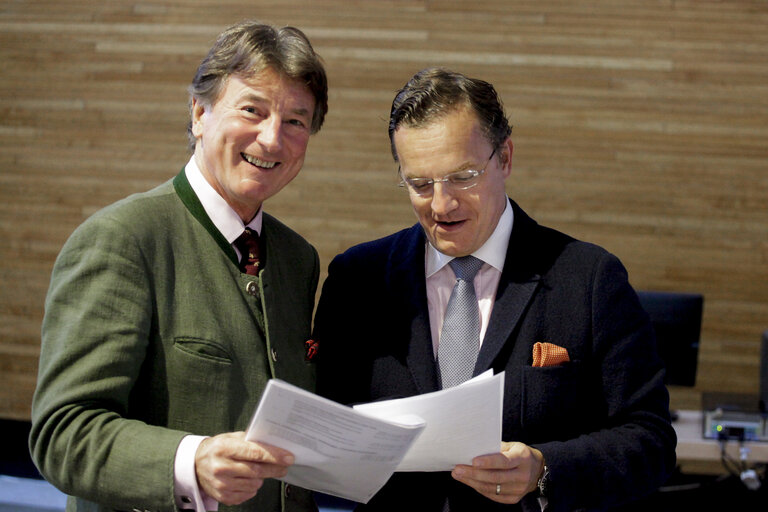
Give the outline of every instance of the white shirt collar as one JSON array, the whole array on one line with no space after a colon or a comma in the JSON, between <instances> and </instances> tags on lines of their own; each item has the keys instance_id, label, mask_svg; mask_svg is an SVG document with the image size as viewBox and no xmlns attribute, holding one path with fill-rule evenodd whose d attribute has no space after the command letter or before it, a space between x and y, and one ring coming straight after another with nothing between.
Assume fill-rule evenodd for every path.
<instances>
[{"instance_id":1,"label":"white shirt collar","mask_svg":"<svg viewBox=\"0 0 768 512\"><path fill-rule=\"evenodd\" d=\"M506 207L499 220L496 227L491 235L479 249L471 254L480 259L501 272L504 265L512 230L514 219L513 211L509 200L506 200ZM432 244L428 242L426 254L426 277L428 278L440 270L454 258L444 254L437 250Z\"/></svg>"},{"instance_id":2,"label":"white shirt collar","mask_svg":"<svg viewBox=\"0 0 768 512\"><path fill-rule=\"evenodd\" d=\"M260 234L262 225L262 208L259 209L256 215L246 226L239 216L230 206L223 197L221 197L204 177L196 163L193 155L185 167L185 173L191 187L201 203L206 213L215 226L219 230L229 243L233 243L236 238L244 231L245 227L249 227Z\"/></svg>"}]
</instances>

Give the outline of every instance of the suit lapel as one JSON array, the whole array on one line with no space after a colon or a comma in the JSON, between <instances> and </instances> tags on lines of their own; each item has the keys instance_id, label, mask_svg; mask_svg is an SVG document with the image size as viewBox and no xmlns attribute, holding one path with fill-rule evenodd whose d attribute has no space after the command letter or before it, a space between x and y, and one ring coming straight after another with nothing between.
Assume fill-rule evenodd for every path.
<instances>
[{"instance_id":1,"label":"suit lapel","mask_svg":"<svg viewBox=\"0 0 768 512\"><path fill-rule=\"evenodd\" d=\"M235 266L239 265L238 258L232 246L215 226L208 216L200 201L188 181L184 169L173 179L173 185L177 194L187 209L200 223L212 237L216 243L225 253Z\"/></svg>"},{"instance_id":2,"label":"suit lapel","mask_svg":"<svg viewBox=\"0 0 768 512\"><path fill-rule=\"evenodd\" d=\"M512 349L506 344L539 285L540 277L535 271L530 260L526 255L534 252L535 237L530 235L537 224L512 201L514 213L514 223L502 274L488 327L476 363L474 376L492 367L493 362L503 348Z\"/></svg>"},{"instance_id":3,"label":"suit lapel","mask_svg":"<svg viewBox=\"0 0 768 512\"><path fill-rule=\"evenodd\" d=\"M425 240L421 226L417 224L404 232L402 240L395 244L391 255L390 280L392 287L392 297L405 301L403 305L407 321L410 322L410 337L406 360L409 369L420 394L438 390L438 383L434 359L426 292L426 283L424 270L425 254Z\"/></svg>"},{"instance_id":4,"label":"suit lapel","mask_svg":"<svg viewBox=\"0 0 768 512\"><path fill-rule=\"evenodd\" d=\"M520 320L525 309L539 286L540 275L535 270L535 258L530 255L535 253L537 223L511 200L515 219L499 286L488 328L477 361L474 374L478 374L492 367L493 362L503 348L510 349L506 344ZM430 392L439 389L433 350L427 301L424 269L425 255L425 238L420 225L416 224L404 233L403 238L393 246L389 281L392 285L392 296L398 300L407 299L404 305L406 317L410 322L410 338L407 358L407 363L420 393Z\"/></svg>"}]
</instances>

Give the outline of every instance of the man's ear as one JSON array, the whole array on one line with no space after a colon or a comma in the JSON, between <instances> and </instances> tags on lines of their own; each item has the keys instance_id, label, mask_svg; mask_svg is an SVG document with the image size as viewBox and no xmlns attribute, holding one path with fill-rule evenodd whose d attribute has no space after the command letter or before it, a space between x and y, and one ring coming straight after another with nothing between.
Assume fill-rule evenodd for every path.
<instances>
[{"instance_id":1,"label":"man's ear","mask_svg":"<svg viewBox=\"0 0 768 512\"><path fill-rule=\"evenodd\" d=\"M204 120L205 109L205 105L194 97L192 100L191 117L192 115L191 124L192 132L195 137L198 138L202 136Z\"/></svg>"},{"instance_id":2,"label":"man's ear","mask_svg":"<svg viewBox=\"0 0 768 512\"><path fill-rule=\"evenodd\" d=\"M511 163L514 147L510 137L508 137L504 142L499 150L500 154L500 159L502 171L505 178L509 176L511 173L512 166Z\"/></svg>"}]
</instances>

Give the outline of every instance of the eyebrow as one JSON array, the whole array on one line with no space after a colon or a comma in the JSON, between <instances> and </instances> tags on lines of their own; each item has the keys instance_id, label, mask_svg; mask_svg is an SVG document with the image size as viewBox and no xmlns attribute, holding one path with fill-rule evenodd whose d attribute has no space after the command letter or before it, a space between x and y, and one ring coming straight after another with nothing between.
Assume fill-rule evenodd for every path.
<instances>
[{"instance_id":1,"label":"eyebrow","mask_svg":"<svg viewBox=\"0 0 768 512\"><path fill-rule=\"evenodd\" d=\"M269 103L268 99L252 92L242 96L241 101L251 102L258 103ZM289 110L295 115L307 117L311 117L311 113L309 109L300 107Z\"/></svg>"},{"instance_id":2,"label":"eyebrow","mask_svg":"<svg viewBox=\"0 0 768 512\"><path fill-rule=\"evenodd\" d=\"M474 169L479 166L474 165L468 161L465 162L457 166L451 170L446 172L440 176L443 177L456 172L459 172L470 169L478 170L480 169ZM424 177L417 175L413 175L402 172L402 165L401 168L401 174L410 178L415 177Z\"/></svg>"}]
</instances>

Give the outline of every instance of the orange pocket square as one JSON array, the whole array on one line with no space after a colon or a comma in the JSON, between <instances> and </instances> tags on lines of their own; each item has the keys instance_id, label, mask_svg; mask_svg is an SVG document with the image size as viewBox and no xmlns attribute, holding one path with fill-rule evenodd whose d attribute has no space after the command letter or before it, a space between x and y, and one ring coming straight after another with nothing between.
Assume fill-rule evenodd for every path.
<instances>
[{"instance_id":1,"label":"orange pocket square","mask_svg":"<svg viewBox=\"0 0 768 512\"><path fill-rule=\"evenodd\" d=\"M566 349L555 344L536 342L533 347L533 367L540 367L553 366L570 361L568 353Z\"/></svg>"}]
</instances>

